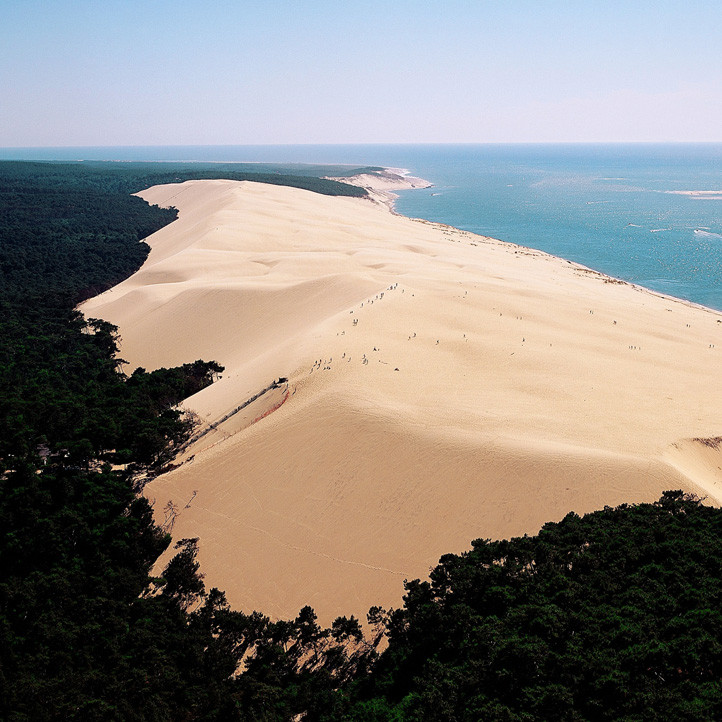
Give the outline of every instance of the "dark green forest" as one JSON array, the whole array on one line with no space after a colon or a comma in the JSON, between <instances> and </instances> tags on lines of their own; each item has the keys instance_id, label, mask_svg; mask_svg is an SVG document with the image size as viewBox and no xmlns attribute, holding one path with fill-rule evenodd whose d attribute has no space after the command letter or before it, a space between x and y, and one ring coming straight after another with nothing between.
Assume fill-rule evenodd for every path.
<instances>
[{"instance_id":1,"label":"dark green forest","mask_svg":"<svg viewBox=\"0 0 722 722\"><path fill-rule=\"evenodd\" d=\"M224 369L213 360L191 360L178 368L124 373L116 327L82 316L73 309L79 302L127 277L141 265L149 249L142 239L174 219L175 211L151 206L130 194L150 185L202 177L238 177L292 185L324 193L362 195L362 190L317 177L353 172L349 168L273 167L222 165L0 162L0 643L0 719L14 720L291 720L470 720L722 720L722 512L680 492L668 492L655 504L626 505L547 524L538 535L503 541L475 540L466 554L443 556L427 581L408 580L400 609L371 609L364 632L355 617L339 617L328 630L320 628L309 606L294 619L272 621L260 611L230 609L221 590L206 590L196 561L197 539L174 540L154 523L150 503L138 493L144 481L165 469L193 428L176 404L211 383ZM160 577L150 576L155 560L173 543L175 553Z\"/></svg>"}]
</instances>

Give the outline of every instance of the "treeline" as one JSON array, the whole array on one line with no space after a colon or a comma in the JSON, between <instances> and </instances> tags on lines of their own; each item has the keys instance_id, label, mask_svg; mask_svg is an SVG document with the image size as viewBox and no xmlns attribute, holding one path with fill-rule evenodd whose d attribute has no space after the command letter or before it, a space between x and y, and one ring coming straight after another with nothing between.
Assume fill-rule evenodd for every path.
<instances>
[{"instance_id":1,"label":"treeline","mask_svg":"<svg viewBox=\"0 0 722 722\"><path fill-rule=\"evenodd\" d=\"M407 582L403 608L393 612L388 621L389 645L372 674L352 688L348 719L457 720L722 720L722 511L677 492L666 492L657 503L609 508L581 517L570 513L562 522L546 524L537 536L502 541L476 540L467 554L443 556L427 582Z\"/></svg>"},{"instance_id":2,"label":"treeline","mask_svg":"<svg viewBox=\"0 0 722 722\"><path fill-rule=\"evenodd\" d=\"M42 186L47 191L56 187L62 194L71 190L94 191L127 195L158 184L207 179L245 180L294 187L332 196L366 197L367 193L361 188L322 177L331 175L341 177L384 170L376 167L306 166L273 166L265 164L237 164L136 162L130 163L87 161L73 163L0 161L0 172L5 184L4 192Z\"/></svg>"},{"instance_id":3,"label":"treeline","mask_svg":"<svg viewBox=\"0 0 722 722\"><path fill-rule=\"evenodd\" d=\"M0 530L0 718L16 720L277 719L330 695L335 685L374 653L370 646L359 641L358 622L341 618L332 630L320 631L309 608L294 621L273 623L261 614L232 612L217 589L206 594L195 560L195 540L183 540L161 579L149 576L154 563L171 542L168 534L154 523L149 502L136 494L142 480L160 471L189 434L191 422L177 409L178 402L209 384L224 369L215 362L197 361L172 369L123 373L116 328L106 322L84 318L73 309L76 303L124 279L140 266L149 248L139 240L175 218L175 212L152 207L126 193L165 178L140 169L88 169L81 165L0 163ZM247 675L235 682L234 672L248 650L255 650ZM293 179L293 185L318 185L318 179ZM356 640L346 653L346 639Z\"/></svg>"},{"instance_id":4,"label":"treeline","mask_svg":"<svg viewBox=\"0 0 722 722\"><path fill-rule=\"evenodd\" d=\"M222 177L232 180L247 180L295 187L329 195L365 197L365 189L319 177L273 172L266 165L264 173L248 171L252 164L243 164L244 170L238 170L235 165L143 163L38 163L0 160L0 303L18 302L24 306L34 306L41 301L33 296L41 288L45 300L51 292L58 296L53 305L75 304L116 284L138 269L149 252L148 246L140 241L177 217L176 210L154 208L131 194L156 184ZM315 172L342 171L337 167L319 167Z\"/></svg>"},{"instance_id":5,"label":"treeline","mask_svg":"<svg viewBox=\"0 0 722 722\"><path fill-rule=\"evenodd\" d=\"M722 512L674 491L653 504L619 507L545 526L538 536L502 541L476 540L466 554L444 556L427 581L409 580L400 610L371 609L366 639L356 618L339 617L328 630L320 628L312 608L304 607L295 619L272 621L260 612L231 610L220 590L206 590L198 569L196 540L178 540L174 555L160 577L151 577L151 568L170 543L170 536L153 522L151 505L136 492L143 479L163 469L191 429L176 404L212 381L223 369L211 360L127 376L117 355L117 330L106 322L82 319L72 305L135 270L148 250L137 240L174 216L135 199L129 217L126 193L113 190L117 177L91 190L74 182L65 184L30 172L23 192L18 195L17 168L7 184L0 173L0 257L12 256L0 293L0 716L9 720L377 720L722 720ZM376 653L383 634L388 648Z\"/></svg>"}]
</instances>

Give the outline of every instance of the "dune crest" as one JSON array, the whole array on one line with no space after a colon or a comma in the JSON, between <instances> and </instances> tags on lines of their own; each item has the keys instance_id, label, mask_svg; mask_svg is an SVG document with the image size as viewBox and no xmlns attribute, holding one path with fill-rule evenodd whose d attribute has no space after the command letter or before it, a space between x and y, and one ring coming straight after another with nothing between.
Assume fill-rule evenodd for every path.
<instances>
[{"instance_id":1,"label":"dune crest","mask_svg":"<svg viewBox=\"0 0 722 722\"><path fill-rule=\"evenodd\" d=\"M424 576L442 553L465 550L472 539L535 533L544 522L614 504L655 500L664 489L681 488L722 501L721 485L710 482L715 460L688 450L682 439L715 439L722 434L722 392L717 382L722 350L722 314L634 287L559 258L437 224L400 217L368 200L323 196L297 189L244 182L196 181L148 189L139 195L151 203L178 206L180 218L148 239L153 251L139 273L81 307L86 316L104 318L120 326L123 358L146 369L211 358L227 367L222 379L186 402L199 417L201 435L179 457L180 466L147 486L160 520L170 500L175 507L174 538L200 536L200 559L207 585L225 589L233 607L289 617L310 603L325 623L342 613L363 616L371 604L400 605L403 579ZM287 380L243 406L279 377Z\"/></svg>"}]
</instances>

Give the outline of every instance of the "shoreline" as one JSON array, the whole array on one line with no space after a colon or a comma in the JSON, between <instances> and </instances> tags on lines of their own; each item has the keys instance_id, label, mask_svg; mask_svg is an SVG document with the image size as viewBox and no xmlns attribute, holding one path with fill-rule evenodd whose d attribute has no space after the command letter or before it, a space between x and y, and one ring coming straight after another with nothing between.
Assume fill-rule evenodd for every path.
<instances>
[{"instance_id":1,"label":"shoreline","mask_svg":"<svg viewBox=\"0 0 722 722\"><path fill-rule=\"evenodd\" d=\"M578 262L529 246L525 246L490 236L479 236L496 242L505 244L529 251L546 255L574 265L587 272L598 274L613 283L625 284L644 292L716 314L721 314L721 310L687 299L657 291L641 284L617 277ZM383 182L374 185L374 174L363 174L346 178L327 178L329 179L347 183L365 188L374 200L387 207L391 213L410 220L446 228L450 231L458 231L473 233L441 222L405 215L396 211L395 204L398 194L386 190ZM384 173L388 174L397 183L396 190L407 190L433 188L435 184L425 179L411 175L410 171L404 168L384 167ZM721 195L722 191L664 191L664 193L690 195L705 194Z\"/></svg>"},{"instance_id":2,"label":"shoreline","mask_svg":"<svg viewBox=\"0 0 722 722\"><path fill-rule=\"evenodd\" d=\"M656 500L664 489L679 488L722 500L721 452L713 443L722 433L718 415L722 394L714 383L722 350L722 313L644 289L549 254L422 219L408 219L363 199L326 197L303 190L248 182L195 181L149 189L139 194L151 203L177 205L180 218L148 239L152 253L138 273L80 308L119 325L124 359L150 369L199 358L213 359L227 367L222 379L185 403L210 431L180 456L180 467L148 484L147 493L161 510L170 499L181 508L173 535L200 537L200 563L209 583L225 589L233 606L288 618L309 603L324 621L349 612L361 617L372 604L397 605L403 578L423 577L442 553L463 551L475 537L504 538L537 531L544 522L618 503ZM288 390L261 397L241 413L228 414L280 376L288 379Z\"/></svg>"},{"instance_id":3,"label":"shoreline","mask_svg":"<svg viewBox=\"0 0 722 722\"><path fill-rule=\"evenodd\" d=\"M412 176L407 169L385 167L382 172L361 174L347 177L327 177L327 179L336 181L363 188L368 192L371 199L384 205L393 213L397 213L395 209L395 202L398 196L394 191L427 188L433 187L434 183L418 177Z\"/></svg>"}]
</instances>

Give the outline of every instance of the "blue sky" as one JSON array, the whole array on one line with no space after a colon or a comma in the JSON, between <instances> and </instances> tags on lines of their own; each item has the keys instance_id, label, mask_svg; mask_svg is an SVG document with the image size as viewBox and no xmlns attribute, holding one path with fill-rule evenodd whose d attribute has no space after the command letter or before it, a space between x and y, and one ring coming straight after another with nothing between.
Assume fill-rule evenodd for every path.
<instances>
[{"instance_id":1,"label":"blue sky","mask_svg":"<svg viewBox=\"0 0 722 722\"><path fill-rule=\"evenodd\" d=\"M187 0L0 0L0 146L328 143L503 142L722 141L722 7L717 0L701 2L566 0L448 0L440 1L245 0L206 2Z\"/></svg>"}]
</instances>

